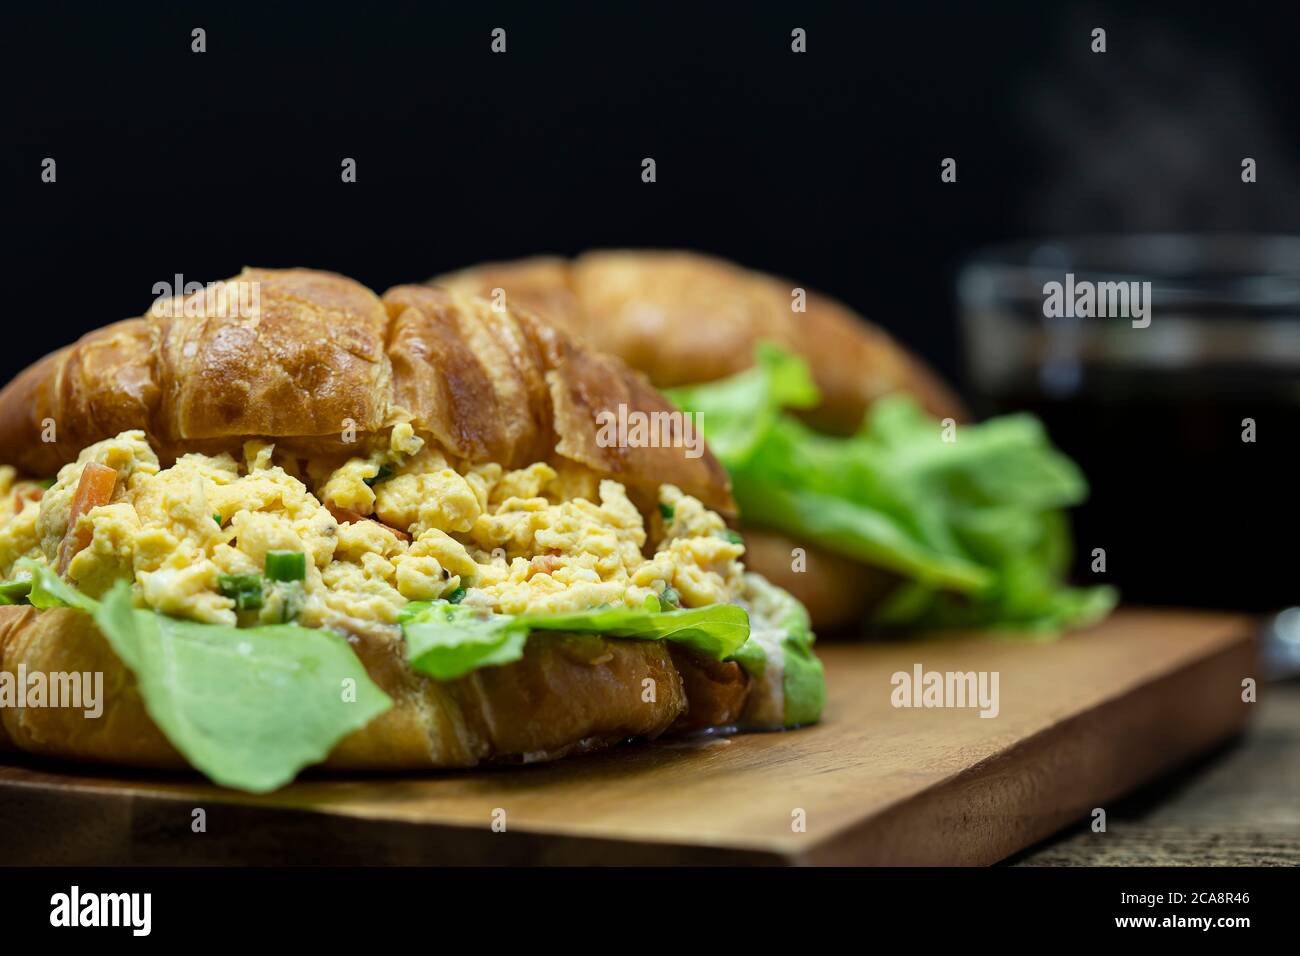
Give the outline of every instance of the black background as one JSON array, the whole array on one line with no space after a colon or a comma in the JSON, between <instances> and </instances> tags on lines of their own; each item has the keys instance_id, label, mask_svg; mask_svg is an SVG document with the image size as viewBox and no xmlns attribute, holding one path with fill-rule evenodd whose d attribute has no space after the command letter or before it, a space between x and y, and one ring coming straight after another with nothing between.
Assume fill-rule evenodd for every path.
<instances>
[{"instance_id":1,"label":"black background","mask_svg":"<svg viewBox=\"0 0 1300 956\"><path fill-rule=\"evenodd\" d=\"M0 359L3 378L88 329L146 310L156 281L220 279L247 265L333 268L378 290L480 260L609 246L688 247L717 253L837 295L892 331L965 387L952 281L957 267L975 250L997 240L1054 234L1215 229L1297 232L1300 77L1294 16L1280 5L1163 3L1066 5L1028 4L631 4L49 5L4 15L4 168L8 345ZM1148 503L1118 495L1108 500L1110 542ZM1273 521L1290 503L1267 496L1257 515L1241 502L1231 524ZM1207 596L1203 603L1275 604L1275 591ZM1187 540L1155 543L1165 552L1216 543L1189 526ZM1248 154L1259 161L1259 183L1243 189L1239 161ZM1092 27L1108 29L1108 53L1089 53ZM958 158L958 183L940 182L940 160ZM1084 458L1106 454L1104 439L1067 449ZM490 53L490 30L507 29L508 54ZM791 53L790 30L807 29L808 53ZM358 183L340 182L342 158L357 159ZM57 159L58 183L41 183L41 159ZM191 28L207 30L207 53L191 53ZM641 182L641 159L656 158L658 182ZM1198 596L1152 586L1150 598L1180 600ZM1140 582L1120 579L1140 599Z\"/></svg>"}]
</instances>

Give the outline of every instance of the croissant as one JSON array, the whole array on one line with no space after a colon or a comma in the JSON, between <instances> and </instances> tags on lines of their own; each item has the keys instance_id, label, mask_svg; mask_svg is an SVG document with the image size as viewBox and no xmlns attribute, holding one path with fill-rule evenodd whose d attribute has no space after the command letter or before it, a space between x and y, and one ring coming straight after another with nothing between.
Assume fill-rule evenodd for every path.
<instances>
[{"instance_id":1,"label":"croissant","mask_svg":"<svg viewBox=\"0 0 1300 956\"><path fill-rule=\"evenodd\" d=\"M14 499L0 514L0 574L21 577L26 561L58 571L93 603L131 584L135 611L237 630L289 621L341 635L391 706L331 744L321 763L340 768L411 769L550 759L627 740L707 727L780 726L816 718L782 719L782 654L765 644L757 668L694 646L582 626L594 609L649 604L675 613L736 603L758 616L773 593L745 572L724 521L734 510L725 473L711 453L673 445L613 444L601 437L601 413L616 408L647 415L674 409L642 376L519 307L425 286L398 286L380 297L347 277L319 271L246 269L232 280L258 290L249 312L196 308L195 295L160 301L147 315L104 327L35 363L0 391L0 480ZM140 667L82 609L22 604L0 607L0 677L55 671L103 673L103 713L93 718L74 708L0 708L0 745L63 758L156 767L199 765L152 700ZM419 670L408 655L402 614L425 605L468 615L472 625L518 615L569 614L579 632L534 630L519 649L466 670ZM89 473L108 474L103 497L85 501ZM43 494L30 481L58 474Z\"/></svg>"}]
</instances>

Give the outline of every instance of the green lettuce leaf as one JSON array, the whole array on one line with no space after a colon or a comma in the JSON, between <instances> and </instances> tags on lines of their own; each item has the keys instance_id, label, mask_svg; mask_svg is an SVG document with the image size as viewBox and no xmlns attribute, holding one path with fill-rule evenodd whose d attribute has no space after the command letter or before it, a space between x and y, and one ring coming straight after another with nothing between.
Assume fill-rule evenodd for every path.
<instances>
[{"instance_id":1,"label":"green lettuce leaf","mask_svg":"<svg viewBox=\"0 0 1300 956\"><path fill-rule=\"evenodd\" d=\"M676 641L714 659L725 659L741 647L749 636L748 615L742 607L720 603L702 608L661 610L649 601L646 608L602 607L574 613L550 615L502 615L444 602L422 603L406 608L401 621L406 639L408 660L416 670L441 680L453 680L479 667L504 664L521 659L529 632L538 631L589 633L622 638Z\"/></svg>"},{"instance_id":2,"label":"green lettuce leaf","mask_svg":"<svg viewBox=\"0 0 1300 956\"><path fill-rule=\"evenodd\" d=\"M691 410L707 408L706 425L716 437L709 437L710 447L720 460L738 465L746 461L760 445L769 429L780 419L782 408L807 408L815 406L819 400L819 394L805 363L800 359L768 343L760 343L757 348L758 362L754 367L731 377L707 385L681 387L671 392L680 408Z\"/></svg>"},{"instance_id":3,"label":"green lettuce leaf","mask_svg":"<svg viewBox=\"0 0 1300 956\"><path fill-rule=\"evenodd\" d=\"M93 614L98 608L98 602L84 595L57 575L48 565L32 560L24 560L19 563L15 570L31 575L28 579L29 591L27 597L30 604L39 609L70 607Z\"/></svg>"},{"instance_id":4,"label":"green lettuce leaf","mask_svg":"<svg viewBox=\"0 0 1300 956\"><path fill-rule=\"evenodd\" d=\"M9 581L0 582L0 605L8 605L26 603L31 587L31 580L17 578Z\"/></svg>"},{"instance_id":5,"label":"green lettuce leaf","mask_svg":"<svg viewBox=\"0 0 1300 956\"><path fill-rule=\"evenodd\" d=\"M375 685L345 638L331 632L288 624L240 628L182 620L133 607L130 586L122 581L99 602L84 596L41 563L28 563L32 575L31 604L41 608L66 606L90 613L116 654L134 672L146 709L165 736L193 766L221 785L257 793L271 791L291 781L302 768L323 760L338 741L391 707L391 700Z\"/></svg>"},{"instance_id":6,"label":"green lettuce leaf","mask_svg":"<svg viewBox=\"0 0 1300 956\"><path fill-rule=\"evenodd\" d=\"M812 650L815 638L807 610L793 595L756 574L751 573L746 576L748 593L763 609L767 624L779 635L777 643L782 660L782 691L784 703L784 727L794 727L817 722L820 718L826 702L826 686L823 666ZM732 656L753 679L762 683L767 675L770 653L763 640L771 641L771 637L751 630L751 636Z\"/></svg>"},{"instance_id":7,"label":"green lettuce leaf","mask_svg":"<svg viewBox=\"0 0 1300 956\"><path fill-rule=\"evenodd\" d=\"M529 630L527 625L510 616L485 614L472 608L443 602L432 602L420 610L408 613L402 623L408 660L414 669L439 680L453 680L481 667L505 664L521 659Z\"/></svg>"},{"instance_id":8,"label":"green lettuce leaf","mask_svg":"<svg viewBox=\"0 0 1300 956\"><path fill-rule=\"evenodd\" d=\"M823 666L808 644L788 636L781 642L784 653L783 670L784 706L785 726L795 727L818 722L821 717L826 701L826 685Z\"/></svg>"},{"instance_id":9,"label":"green lettuce leaf","mask_svg":"<svg viewBox=\"0 0 1300 956\"><path fill-rule=\"evenodd\" d=\"M1049 631L1087 624L1107 614L1117 599L1112 587L1073 589L1063 583L1070 551L1068 526L1061 511L1084 500L1088 486L1076 465L1052 447L1039 421L1024 413L956 427L956 441L942 441L943 428L905 395L890 396L874 403L857 434L841 438L815 432L786 410L816 404L816 391L801 359L763 343L751 369L716 383L673 390L669 394L683 410L702 413L706 439L732 476L734 496L747 519L803 537L827 549L897 573L905 580L873 621L883 627L978 627Z\"/></svg>"},{"instance_id":10,"label":"green lettuce leaf","mask_svg":"<svg viewBox=\"0 0 1300 956\"><path fill-rule=\"evenodd\" d=\"M705 607L664 610L646 608L606 607L568 614L552 615L527 615L522 618L532 630L594 633L606 636L647 640L669 640L691 648L704 656L720 660L728 657L744 644L749 635L748 613L741 607L730 604L714 604Z\"/></svg>"}]
</instances>

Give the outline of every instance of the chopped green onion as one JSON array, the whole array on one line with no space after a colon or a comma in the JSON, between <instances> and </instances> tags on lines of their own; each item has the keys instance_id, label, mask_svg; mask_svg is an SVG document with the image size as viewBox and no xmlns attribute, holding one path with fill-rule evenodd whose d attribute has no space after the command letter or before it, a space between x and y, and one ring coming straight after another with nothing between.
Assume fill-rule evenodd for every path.
<instances>
[{"instance_id":1,"label":"chopped green onion","mask_svg":"<svg viewBox=\"0 0 1300 956\"><path fill-rule=\"evenodd\" d=\"M672 587L668 585L662 593L661 600L663 603L675 608L681 608L681 601L679 593Z\"/></svg>"},{"instance_id":2,"label":"chopped green onion","mask_svg":"<svg viewBox=\"0 0 1300 956\"><path fill-rule=\"evenodd\" d=\"M25 579L17 579L0 583L0 605L12 604L25 602L33 584L30 578Z\"/></svg>"},{"instance_id":3,"label":"chopped green onion","mask_svg":"<svg viewBox=\"0 0 1300 956\"><path fill-rule=\"evenodd\" d=\"M659 503L659 511L664 521L671 521L673 518L675 513L675 509L673 505L669 504Z\"/></svg>"},{"instance_id":4,"label":"chopped green onion","mask_svg":"<svg viewBox=\"0 0 1300 956\"><path fill-rule=\"evenodd\" d=\"M254 572L244 574L219 574L219 587L223 590L239 590L262 589L262 577Z\"/></svg>"},{"instance_id":5,"label":"chopped green onion","mask_svg":"<svg viewBox=\"0 0 1300 956\"><path fill-rule=\"evenodd\" d=\"M734 544L743 544L743 537L737 532L731 529L725 529L719 533L721 537Z\"/></svg>"},{"instance_id":6,"label":"chopped green onion","mask_svg":"<svg viewBox=\"0 0 1300 956\"><path fill-rule=\"evenodd\" d=\"M222 524L222 519L219 514L213 513L212 517L214 521L219 528Z\"/></svg>"},{"instance_id":7,"label":"chopped green onion","mask_svg":"<svg viewBox=\"0 0 1300 956\"><path fill-rule=\"evenodd\" d=\"M289 623L296 620L301 612L305 594L301 585L294 583L283 583L275 585L281 596L281 623Z\"/></svg>"},{"instance_id":8,"label":"chopped green onion","mask_svg":"<svg viewBox=\"0 0 1300 956\"><path fill-rule=\"evenodd\" d=\"M452 604L458 604L462 601L466 594L466 588L462 587L458 587L447 595L446 600Z\"/></svg>"},{"instance_id":9,"label":"chopped green onion","mask_svg":"<svg viewBox=\"0 0 1300 956\"><path fill-rule=\"evenodd\" d=\"M45 478L36 482L39 486L46 490L50 489L55 484L56 480L55 478Z\"/></svg>"},{"instance_id":10,"label":"chopped green onion","mask_svg":"<svg viewBox=\"0 0 1300 956\"><path fill-rule=\"evenodd\" d=\"M261 576L256 574L223 574L218 576L218 588L222 595L235 601L236 610L257 610L263 606L263 584Z\"/></svg>"},{"instance_id":11,"label":"chopped green onion","mask_svg":"<svg viewBox=\"0 0 1300 956\"><path fill-rule=\"evenodd\" d=\"M306 559L302 552L272 550L266 553L264 570L267 577L274 581L303 581L305 577Z\"/></svg>"},{"instance_id":12,"label":"chopped green onion","mask_svg":"<svg viewBox=\"0 0 1300 956\"><path fill-rule=\"evenodd\" d=\"M394 472L391 468L386 465L382 465L375 476L362 479L367 486L372 487L376 484L392 477Z\"/></svg>"}]
</instances>

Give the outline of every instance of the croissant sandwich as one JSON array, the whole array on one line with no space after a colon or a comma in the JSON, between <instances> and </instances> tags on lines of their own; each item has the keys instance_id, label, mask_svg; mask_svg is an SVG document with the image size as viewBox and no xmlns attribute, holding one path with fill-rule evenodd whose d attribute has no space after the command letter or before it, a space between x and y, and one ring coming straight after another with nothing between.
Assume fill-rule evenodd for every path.
<instances>
[{"instance_id":1,"label":"croissant sandwich","mask_svg":"<svg viewBox=\"0 0 1300 956\"><path fill-rule=\"evenodd\" d=\"M1115 601L1110 588L1075 589L1062 584L1071 549L1062 510L1084 499L1087 484L1072 462L1052 448L1040 424L1029 415L1009 416L973 426L950 388L892 338L838 302L794 283L691 252L597 251L568 260L551 256L482 265L431 280L436 286L531 308L555 326L641 370L683 410L701 414L706 438L729 472L746 529L747 563L806 604L816 628L996 627L1048 631L1089 622L1105 614Z\"/></svg>"},{"instance_id":2,"label":"croissant sandwich","mask_svg":"<svg viewBox=\"0 0 1300 956\"><path fill-rule=\"evenodd\" d=\"M826 694L806 611L789 594L744 568L745 542L727 524L735 509L725 472L678 412L639 375L523 310L421 285L393 288L381 297L343 276L306 270L247 270L202 292L157 302L148 315L102 328L27 368L0 395L0 746L56 757L149 767L195 767L220 784L252 791L276 789L308 765L358 769L458 768L490 761L540 761L660 734L794 727L818 720ZM664 440L610 439L614 415Z\"/></svg>"}]
</instances>

